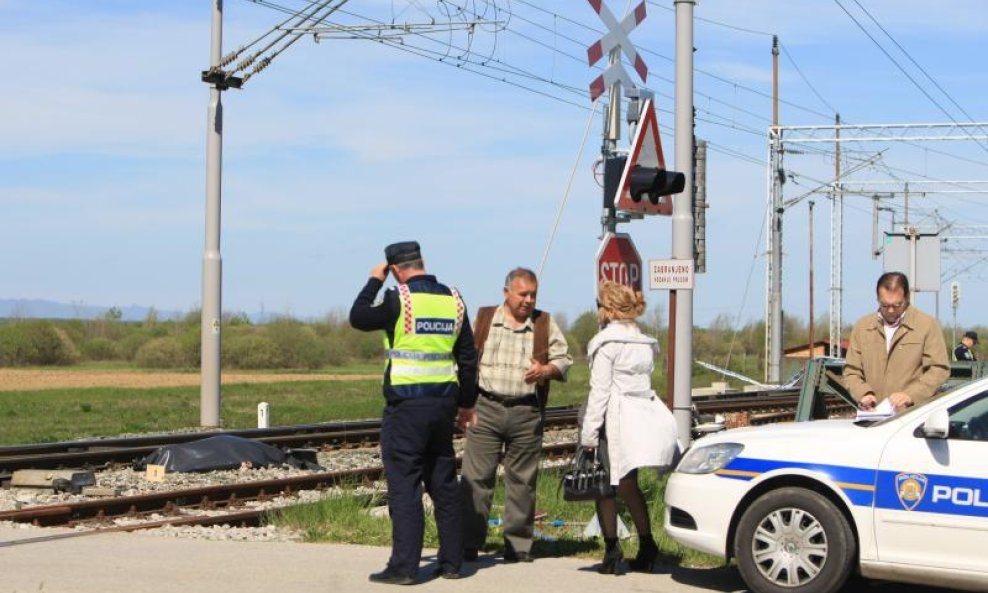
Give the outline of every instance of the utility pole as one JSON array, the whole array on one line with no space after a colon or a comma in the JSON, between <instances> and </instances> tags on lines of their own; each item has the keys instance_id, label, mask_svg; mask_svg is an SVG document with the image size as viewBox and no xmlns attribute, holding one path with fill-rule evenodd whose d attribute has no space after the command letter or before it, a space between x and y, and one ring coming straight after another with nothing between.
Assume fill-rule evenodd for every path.
<instances>
[{"instance_id":1,"label":"utility pole","mask_svg":"<svg viewBox=\"0 0 988 593\"><path fill-rule=\"evenodd\" d=\"M694 171L693 165L694 151L693 57L694 51L693 28L695 0L675 0L676 27L675 84L675 168L682 172L686 178L683 192L673 195L672 254L674 259L692 260L694 256L694 222L693 217ZM691 392L693 356L693 289L670 290L670 309L676 308L675 327L674 412L680 441L685 447L690 443L692 418L692 397Z\"/></svg>"},{"instance_id":2,"label":"utility pole","mask_svg":"<svg viewBox=\"0 0 988 593\"><path fill-rule=\"evenodd\" d=\"M952 325L952 331L951 348L953 348L957 343L956 335L957 329L956 315L959 304L960 296L960 287L959 282L955 281L951 283L951 305L953 314Z\"/></svg>"},{"instance_id":3,"label":"utility pole","mask_svg":"<svg viewBox=\"0 0 988 593\"><path fill-rule=\"evenodd\" d=\"M782 139L779 124L778 93L778 37L773 35L773 123L769 134L770 140L770 198L767 224L769 226L766 265L766 312L765 331L766 347L765 382L778 385L781 374L782 342L782 230L784 209L782 202L782 185L784 180Z\"/></svg>"},{"instance_id":4,"label":"utility pole","mask_svg":"<svg viewBox=\"0 0 988 593\"><path fill-rule=\"evenodd\" d=\"M244 55L250 45L241 48L224 57L222 51L223 0L212 0L210 69L202 72L202 81L210 85L207 122L205 239L202 270L200 424L204 427L217 427L221 425L220 417L221 403L222 258L220 248L223 108L220 94L229 88L241 88L246 81L269 66L272 60L305 35L312 34L314 39L344 30L360 38L378 41L400 41L399 37L372 37L367 34L372 30L395 30L418 33L433 28L449 33L451 25L445 24L404 25L388 24L354 28L334 26L322 29L319 25L348 1L339 0L335 3L313 3L307 12L293 14L262 37L273 35L273 39L251 54ZM454 25L472 30L479 24L493 24L486 21L472 21ZM223 69L239 57L245 58L229 71ZM234 75L242 71L242 76Z\"/></svg>"},{"instance_id":5,"label":"utility pole","mask_svg":"<svg viewBox=\"0 0 988 593\"><path fill-rule=\"evenodd\" d=\"M811 360L815 351L815 338L814 289L814 218L813 214L815 202L811 199L808 203L809 211L809 286L809 315L808 338L810 349L810 356Z\"/></svg>"},{"instance_id":6,"label":"utility pole","mask_svg":"<svg viewBox=\"0 0 988 593\"><path fill-rule=\"evenodd\" d=\"M909 186L907 181L904 185L904 220L903 225L904 231L909 224Z\"/></svg>"},{"instance_id":7,"label":"utility pole","mask_svg":"<svg viewBox=\"0 0 988 593\"><path fill-rule=\"evenodd\" d=\"M873 216L872 235L873 239L872 244L872 260L876 259L880 253L879 224L880 202L880 198L878 194L874 194L872 197L873 203Z\"/></svg>"},{"instance_id":8,"label":"utility pole","mask_svg":"<svg viewBox=\"0 0 988 593\"><path fill-rule=\"evenodd\" d=\"M202 270L201 351L200 425L204 427L220 427L221 394L220 390L221 376L221 299L222 259L220 249L222 134L223 117L221 95L224 85L217 79L211 83L207 116L207 162L206 190L205 239ZM222 0L213 0L210 61L211 71L219 68L222 51Z\"/></svg>"},{"instance_id":9,"label":"utility pole","mask_svg":"<svg viewBox=\"0 0 988 593\"><path fill-rule=\"evenodd\" d=\"M836 358L841 357L842 311L843 211L843 194L841 186L840 116L838 112L835 116L835 174L831 208L831 258L830 301L829 356Z\"/></svg>"},{"instance_id":10,"label":"utility pole","mask_svg":"<svg viewBox=\"0 0 988 593\"><path fill-rule=\"evenodd\" d=\"M621 80L616 80L610 85L608 109L603 121L604 127L601 153L605 163L604 201L602 219L602 236L608 233L615 233L617 224L615 204L618 179L620 171L615 168L608 171L606 165L609 159L615 155L620 138L622 87ZM621 47L614 47L609 53L609 64L612 65L620 61ZM612 180L607 179L608 173L611 173ZM607 182L613 180L613 185Z\"/></svg>"}]
</instances>

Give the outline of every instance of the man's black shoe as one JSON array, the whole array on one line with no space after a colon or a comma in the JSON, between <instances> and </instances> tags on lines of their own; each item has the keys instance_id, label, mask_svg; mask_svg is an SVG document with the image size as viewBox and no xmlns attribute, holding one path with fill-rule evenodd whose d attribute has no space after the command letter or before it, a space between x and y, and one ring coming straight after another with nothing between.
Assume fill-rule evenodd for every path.
<instances>
[{"instance_id":1,"label":"man's black shoe","mask_svg":"<svg viewBox=\"0 0 988 593\"><path fill-rule=\"evenodd\" d=\"M534 558L527 552L516 552L508 547L504 554L504 563L524 563L533 562Z\"/></svg>"},{"instance_id":2,"label":"man's black shoe","mask_svg":"<svg viewBox=\"0 0 988 593\"><path fill-rule=\"evenodd\" d=\"M475 548L465 548L463 555L463 560L469 562L473 562L478 560L479 550Z\"/></svg>"},{"instance_id":3,"label":"man's black shoe","mask_svg":"<svg viewBox=\"0 0 988 593\"><path fill-rule=\"evenodd\" d=\"M415 583L415 578L407 575L403 575L393 571L389 568L387 568L381 572L369 574L369 581L376 583L400 585L410 585Z\"/></svg>"},{"instance_id":4,"label":"man's black shoe","mask_svg":"<svg viewBox=\"0 0 988 593\"><path fill-rule=\"evenodd\" d=\"M450 570L442 567L438 567L434 572L434 576L438 578L449 579L459 579L463 577L460 572Z\"/></svg>"}]
</instances>

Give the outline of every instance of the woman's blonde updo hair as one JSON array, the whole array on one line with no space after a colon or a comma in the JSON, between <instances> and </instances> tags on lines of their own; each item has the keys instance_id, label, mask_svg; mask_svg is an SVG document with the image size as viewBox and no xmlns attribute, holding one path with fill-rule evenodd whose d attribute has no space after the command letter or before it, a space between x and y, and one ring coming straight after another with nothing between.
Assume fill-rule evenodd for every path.
<instances>
[{"instance_id":1,"label":"woman's blonde updo hair","mask_svg":"<svg viewBox=\"0 0 988 593\"><path fill-rule=\"evenodd\" d=\"M645 303L642 293L634 291L629 287L612 281L606 281L600 285L598 296L598 306L603 309L608 319L613 320L631 320L641 316L645 309Z\"/></svg>"}]
</instances>

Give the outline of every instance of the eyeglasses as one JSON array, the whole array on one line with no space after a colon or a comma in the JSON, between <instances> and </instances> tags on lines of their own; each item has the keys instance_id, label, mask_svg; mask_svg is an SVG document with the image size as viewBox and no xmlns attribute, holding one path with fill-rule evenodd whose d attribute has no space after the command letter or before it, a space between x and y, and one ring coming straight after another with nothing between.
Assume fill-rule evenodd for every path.
<instances>
[{"instance_id":1,"label":"eyeglasses","mask_svg":"<svg viewBox=\"0 0 988 593\"><path fill-rule=\"evenodd\" d=\"M897 303L879 303L879 310L899 310L903 308L908 305L908 301L901 301Z\"/></svg>"}]
</instances>

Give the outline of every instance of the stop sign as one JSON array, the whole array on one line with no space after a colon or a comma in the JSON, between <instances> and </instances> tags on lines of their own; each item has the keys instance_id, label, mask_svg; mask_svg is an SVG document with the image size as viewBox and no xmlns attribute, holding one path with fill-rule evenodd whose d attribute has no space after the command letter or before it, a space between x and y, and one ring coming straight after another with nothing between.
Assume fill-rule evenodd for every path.
<instances>
[{"instance_id":1,"label":"stop sign","mask_svg":"<svg viewBox=\"0 0 988 593\"><path fill-rule=\"evenodd\" d=\"M635 291L642 292L642 261L630 237L626 234L607 233L602 241L596 257L597 285L605 281L613 281L630 287Z\"/></svg>"}]
</instances>

